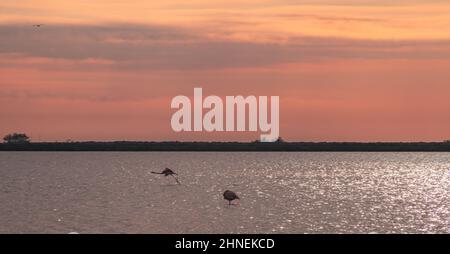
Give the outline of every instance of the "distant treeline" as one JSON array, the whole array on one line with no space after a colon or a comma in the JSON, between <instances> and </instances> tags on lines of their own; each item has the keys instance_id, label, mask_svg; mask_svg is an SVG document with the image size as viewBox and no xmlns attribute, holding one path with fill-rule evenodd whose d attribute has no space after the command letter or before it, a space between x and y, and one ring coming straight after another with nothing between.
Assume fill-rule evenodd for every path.
<instances>
[{"instance_id":1,"label":"distant treeline","mask_svg":"<svg viewBox=\"0 0 450 254\"><path fill-rule=\"evenodd\" d=\"M397 151L450 152L450 142L419 142L401 143L385 142L381 143L333 142L276 142L272 143L256 142L158 142L145 142L117 141L115 142L46 142L24 143L4 143L0 144L0 151Z\"/></svg>"}]
</instances>

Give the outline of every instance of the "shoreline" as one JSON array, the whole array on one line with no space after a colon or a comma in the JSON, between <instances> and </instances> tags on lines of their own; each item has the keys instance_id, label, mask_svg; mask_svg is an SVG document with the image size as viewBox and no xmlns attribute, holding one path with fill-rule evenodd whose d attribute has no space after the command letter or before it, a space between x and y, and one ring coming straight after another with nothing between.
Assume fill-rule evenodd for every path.
<instances>
[{"instance_id":1,"label":"shoreline","mask_svg":"<svg viewBox=\"0 0 450 254\"><path fill-rule=\"evenodd\" d=\"M113 141L107 142L88 141L84 142L43 142L21 143L4 143L0 144L0 151L103 151L175 151L173 152L182 151L205 152L209 151L216 152L277 152L275 151L284 152L351 152L450 152L450 142L375 142L371 143L357 142L278 142L272 143L250 142L167 142L149 142L127 141Z\"/></svg>"}]
</instances>

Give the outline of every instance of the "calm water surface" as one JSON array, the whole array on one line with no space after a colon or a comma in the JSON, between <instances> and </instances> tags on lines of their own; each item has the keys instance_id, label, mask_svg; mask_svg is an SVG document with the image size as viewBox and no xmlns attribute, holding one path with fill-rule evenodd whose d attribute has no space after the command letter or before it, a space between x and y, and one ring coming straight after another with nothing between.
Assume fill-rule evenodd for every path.
<instances>
[{"instance_id":1,"label":"calm water surface","mask_svg":"<svg viewBox=\"0 0 450 254\"><path fill-rule=\"evenodd\" d=\"M449 207L450 153L288 153L146 152L0 152L0 233L66 233L75 231L81 233L394 233L449 233ZM230 189L242 196L238 205L228 206L221 195L225 189ZM181 185L176 185L174 179L149 173L159 171L168 166L178 172Z\"/></svg>"}]
</instances>

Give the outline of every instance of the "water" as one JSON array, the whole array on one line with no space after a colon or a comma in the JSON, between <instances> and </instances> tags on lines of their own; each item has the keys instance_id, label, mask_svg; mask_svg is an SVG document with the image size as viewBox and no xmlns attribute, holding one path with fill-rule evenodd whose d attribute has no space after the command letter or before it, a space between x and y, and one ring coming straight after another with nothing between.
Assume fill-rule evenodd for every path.
<instances>
[{"instance_id":1,"label":"water","mask_svg":"<svg viewBox=\"0 0 450 254\"><path fill-rule=\"evenodd\" d=\"M449 185L450 153L287 153L153 152L0 152L0 233L259 233L449 233ZM236 205L228 206L221 193L227 189L235 191L242 198ZM173 178L149 173L159 171L168 166L178 172L181 185L177 185Z\"/></svg>"}]
</instances>

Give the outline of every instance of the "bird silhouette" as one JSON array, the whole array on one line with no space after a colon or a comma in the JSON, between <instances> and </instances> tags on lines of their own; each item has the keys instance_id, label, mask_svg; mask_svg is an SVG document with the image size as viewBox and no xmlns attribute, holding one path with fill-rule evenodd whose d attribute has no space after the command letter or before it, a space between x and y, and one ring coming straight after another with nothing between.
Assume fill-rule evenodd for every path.
<instances>
[{"instance_id":1,"label":"bird silhouette","mask_svg":"<svg viewBox=\"0 0 450 254\"><path fill-rule=\"evenodd\" d=\"M180 184L180 183L175 175L177 175L177 173L176 173L172 170L168 168L166 168L161 172L156 172L152 171L151 173L156 174L161 174L165 176L171 176L175 179L178 184Z\"/></svg>"},{"instance_id":2,"label":"bird silhouette","mask_svg":"<svg viewBox=\"0 0 450 254\"><path fill-rule=\"evenodd\" d=\"M223 194L224 199L229 201L229 205L233 204L231 202L236 199L240 199L237 195L237 194L232 191L228 190L226 190Z\"/></svg>"}]
</instances>

